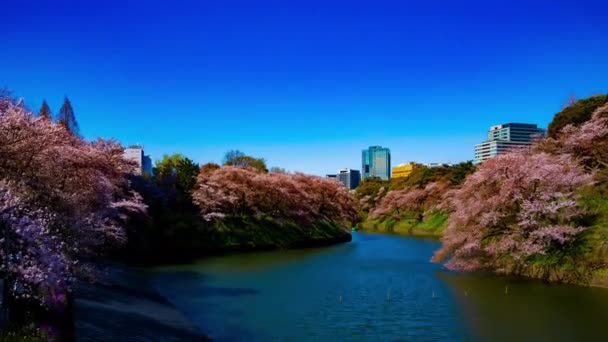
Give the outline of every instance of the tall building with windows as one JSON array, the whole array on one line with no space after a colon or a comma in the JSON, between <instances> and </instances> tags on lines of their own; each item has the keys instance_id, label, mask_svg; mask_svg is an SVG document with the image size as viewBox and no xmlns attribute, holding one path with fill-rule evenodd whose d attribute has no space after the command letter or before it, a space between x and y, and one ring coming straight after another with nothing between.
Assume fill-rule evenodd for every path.
<instances>
[{"instance_id":1,"label":"tall building with windows","mask_svg":"<svg viewBox=\"0 0 608 342\"><path fill-rule=\"evenodd\" d=\"M362 151L362 168L361 172L363 180L364 179L376 177L385 180L391 179L391 160L390 149L379 146L370 146L369 148Z\"/></svg>"},{"instance_id":2,"label":"tall building with windows","mask_svg":"<svg viewBox=\"0 0 608 342\"><path fill-rule=\"evenodd\" d=\"M542 137L546 135L546 129L538 128L536 124L511 123L492 126L488 132L488 138L485 142L475 145L475 163L477 164L509 151L515 148L528 146L531 145L535 137Z\"/></svg>"},{"instance_id":3,"label":"tall building with windows","mask_svg":"<svg viewBox=\"0 0 608 342\"><path fill-rule=\"evenodd\" d=\"M351 190L356 188L359 184L361 179L361 175L360 171L346 168L341 170L337 173L337 178L342 184L343 182L344 186Z\"/></svg>"},{"instance_id":4,"label":"tall building with windows","mask_svg":"<svg viewBox=\"0 0 608 342\"><path fill-rule=\"evenodd\" d=\"M149 174L147 175L152 175L152 162L149 156L144 154L144 150L143 146L137 145L132 145L125 149L123 156L125 159L134 162L136 165L136 169L134 173L140 175Z\"/></svg>"}]
</instances>

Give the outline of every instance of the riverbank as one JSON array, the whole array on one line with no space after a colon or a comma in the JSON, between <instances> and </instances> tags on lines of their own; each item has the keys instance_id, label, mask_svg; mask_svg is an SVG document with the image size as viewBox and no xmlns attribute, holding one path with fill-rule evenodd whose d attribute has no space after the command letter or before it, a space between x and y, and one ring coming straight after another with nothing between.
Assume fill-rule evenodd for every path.
<instances>
[{"instance_id":1,"label":"riverbank","mask_svg":"<svg viewBox=\"0 0 608 342\"><path fill-rule=\"evenodd\" d=\"M603 261L603 250L597 241L605 241L605 237L608 236L606 221L605 209L596 211L603 218L587 230L579 242L581 253L572 255L560 254L558 250L530 261L528 266L519 270L518 276L524 279L535 279L552 283L560 283L591 287L608 288L608 268L596 268L596 265L601 265ZM363 232L377 232L395 234L405 236L439 239L442 237L447 224L448 214L436 213L428 216L421 221L414 218L406 218L396 221L391 218L383 219L369 220L359 223L356 228ZM497 276L503 274L496 271ZM605 207L605 201L600 202Z\"/></svg>"},{"instance_id":2,"label":"riverbank","mask_svg":"<svg viewBox=\"0 0 608 342\"><path fill-rule=\"evenodd\" d=\"M182 263L205 257L241 252L264 251L297 248L310 248L326 246L348 242L352 240L350 227L341 227L334 223L325 220L316 222L308 227L291 220L282 220L266 217L259 220L247 217L234 217L205 225L195 219L188 225L178 225L173 229L159 234L154 231L148 236L142 236L146 231L136 239L132 239L129 243L116 257L138 266L154 266L160 264Z\"/></svg>"},{"instance_id":3,"label":"riverbank","mask_svg":"<svg viewBox=\"0 0 608 342\"><path fill-rule=\"evenodd\" d=\"M76 341L211 341L203 332L155 290L144 274L138 270L122 265L113 264L99 267L99 279L93 284L79 281L74 290L74 333Z\"/></svg>"},{"instance_id":4,"label":"riverbank","mask_svg":"<svg viewBox=\"0 0 608 342\"><path fill-rule=\"evenodd\" d=\"M397 234L407 236L430 237L439 239L442 235L447 223L448 215L444 213L433 213L421 220L414 218L406 218L396 221L390 217L385 219L368 220L361 222L357 225L357 228L362 231L373 232L384 232Z\"/></svg>"}]
</instances>

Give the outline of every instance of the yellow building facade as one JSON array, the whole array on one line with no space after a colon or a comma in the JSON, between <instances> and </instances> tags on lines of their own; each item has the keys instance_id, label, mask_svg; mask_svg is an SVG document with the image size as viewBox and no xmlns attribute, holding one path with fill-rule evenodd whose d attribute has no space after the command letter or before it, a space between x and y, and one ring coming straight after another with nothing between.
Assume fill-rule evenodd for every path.
<instances>
[{"instance_id":1,"label":"yellow building facade","mask_svg":"<svg viewBox=\"0 0 608 342\"><path fill-rule=\"evenodd\" d=\"M409 176L413 171L416 167L416 164L412 162L408 163L406 163L400 164L392 168L392 178L405 178Z\"/></svg>"}]
</instances>

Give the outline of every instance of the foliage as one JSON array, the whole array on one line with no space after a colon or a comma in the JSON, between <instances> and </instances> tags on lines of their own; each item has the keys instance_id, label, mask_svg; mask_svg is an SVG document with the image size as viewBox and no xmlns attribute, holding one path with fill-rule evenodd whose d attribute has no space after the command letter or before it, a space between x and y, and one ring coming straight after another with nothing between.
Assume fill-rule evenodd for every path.
<instances>
[{"instance_id":1,"label":"foliage","mask_svg":"<svg viewBox=\"0 0 608 342\"><path fill-rule=\"evenodd\" d=\"M269 173L264 159L256 158L246 155L240 151L236 150L232 150L227 152L224 158L223 165L226 166L233 166L243 168L247 168L263 173Z\"/></svg>"},{"instance_id":2,"label":"foliage","mask_svg":"<svg viewBox=\"0 0 608 342\"><path fill-rule=\"evenodd\" d=\"M369 214L369 218L372 219L391 217L397 221L407 215L413 215L420 221L422 221L425 213L437 210L443 196L449 187L446 183L435 182L428 185L424 188L420 189L406 189L389 191Z\"/></svg>"},{"instance_id":3,"label":"foliage","mask_svg":"<svg viewBox=\"0 0 608 342\"><path fill-rule=\"evenodd\" d=\"M425 214L421 221L418 217L412 217L404 216L397 220L390 216L371 219L361 222L357 226L363 230L377 230L400 234L420 236L424 236L441 237L445 228L448 217L448 213L441 211L430 211Z\"/></svg>"},{"instance_id":4,"label":"foliage","mask_svg":"<svg viewBox=\"0 0 608 342\"><path fill-rule=\"evenodd\" d=\"M356 219L350 193L339 184L315 177L296 174L274 173L260 173L252 169L208 163L200 167L197 183L191 196L168 182L151 180L134 176L133 183L136 190L141 193L149 209L149 216L140 218L129 232L128 246L123 251L129 260L140 263L184 261L194 257L232 250L279 248L316 245L346 241L350 240L350 231L343 229Z\"/></svg>"},{"instance_id":5,"label":"foliage","mask_svg":"<svg viewBox=\"0 0 608 342\"><path fill-rule=\"evenodd\" d=\"M220 221L233 217L252 217L258 220L268 217L278 220L289 220L308 227L319 221L335 222L343 226L349 225L356 221L356 215L353 198L349 192L337 182L318 177L299 174L290 175L278 173L272 174L259 173L249 169L230 166L226 166L211 172L203 172L199 175L196 188L193 194L194 201L200 207L203 217L209 221Z\"/></svg>"},{"instance_id":6,"label":"foliage","mask_svg":"<svg viewBox=\"0 0 608 342\"><path fill-rule=\"evenodd\" d=\"M459 163L453 166L427 167L419 164L407 178L394 178L389 181L383 181L379 179L368 179L362 182L356 191L360 216L365 219L382 220L389 216L394 215L393 219L400 220L405 213L413 215L422 221L425 212L430 208L435 208L438 204L438 199L451 188L459 186L467 176L473 173L476 168L471 161Z\"/></svg>"},{"instance_id":7,"label":"foliage","mask_svg":"<svg viewBox=\"0 0 608 342\"><path fill-rule=\"evenodd\" d=\"M384 195L386 195L386 190L389 186L390 182L375 177L363 180L355 190L355 197L357 200L359 214L362 218L366 217L369 211L375 207L377 202L381 200Z\"/></svg>"},{"instance_id":8,"label":"foliage","mask_svg":"<svg viewBox=\"0 0 608 342\"><path fill-rule=\"evenodd\" d=\"M378 195L379 192L382 192L382 188L386 189L389 185L389 182L376 177L371 178L367 178L360 183L355 192L356 197L360 199L366 196L374 197Z\"/></svg>"},{"instance_id":9,"label":"foliage","mask_svg":"<svg viewBox=\"0 0 608 342\"><path fill-rule=\"evenodd\" d=\"M391 179L390 190L399 190L409 188L424 188L429 184L435 182L439 182L448 184L454 186L462 184L467 176L475 172L476 168L474 164L470 161L466 161L452 166L444 165L437 167L429 167L421 165L414 169L412 173L406 178L399 178Z\"/></svg>"},{"instance_id":10,"label":"foliage","mask_svg":"<svg viewBox=\"0 0 608 342\"><path fill-rule=\"evenodd\" d=\"M592 183L592 176L585 173L570 155L551 155L543 152L537 153L523 150L517 152L501 155L482 164L476 173L467 178L462 188L455 191L451 203L453 212L450 217L441 248L434 256L434 260L439 261L449 259L446 266L453 269L466 270L489 269L506 273L517 273L529 263L531 257L542 255L554 249L565 249L585 228L575 225L575 221L583 215L577 203L576 190Z\"/></svg>"},{"instance_id":11,"label":"foliage","mask_svg":"<svg viewBox=\"0 0 608 342\"><path fill-rule=\"evenodd\" d=\"M188 193L192 191L195 185L197 176L199 172L199 166L190 159L180 154L174 154L172 155L164 155L162 159L156 162L155 177L159 183L174 184L178 189L184 193Z\"/></svg>"},{"instance_id":12,"label":"foliage","mask_svg":"<svg viewBox=\"0 0 608 342\"><path fill-rule=\"evenodd\" d=\"M52 120L52 113L50 108L45 99L43 102L39 111L38 116L47 120Z\"/></svg>"},{"instance_id":13,"label":"foliage","mask_svg":"<svg viewBox=\"0 0 608 342\"><path fill-rule=\"evenodd\" d=\"M94 255L110 245L123 243L125 238L123 227L129 212L146 210L138 194L131 191L123 175L134 167L122 158L123 148L115 142L100 140L90 143L68 132L63 126L33 115L21 106L4 101L0 111L0 196L1 270L12 280L9 284L12 295L18 298L34 298L49 308L60 304L69 288L80 257Z\"/></svg>"},{"instance_id":14,"label":"foliage","mask_svg":"<svg viewBox=\"0 0 608 342\"><path fill-rule=\"evenodd\" d=\"M548 136L552 138L556 138L561 130L565 127L571 124L575 126L579 125L589 120L592 114L596 109L605 104L608 103L608 95L598 95L586 99L580 100L571 104L555 115L548 128Z\"/></svg>"},{"instance_id":15,"label":"foliage","mask_svg":"<svg viewBox=\"0 0 608 342\"><path fill-rule=\"evenodd\" d=\"M58 123L66 129L70 133L74 135L79 135L79 130L78 125L76 121L75 115L70 101L66 96L58 114Z\"/></svg>"}]
</instances>

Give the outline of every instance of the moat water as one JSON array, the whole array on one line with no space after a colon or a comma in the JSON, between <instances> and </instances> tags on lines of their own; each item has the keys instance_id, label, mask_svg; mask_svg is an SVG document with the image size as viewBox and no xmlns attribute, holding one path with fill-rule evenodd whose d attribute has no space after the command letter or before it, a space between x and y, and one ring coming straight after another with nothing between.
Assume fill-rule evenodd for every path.
<instances>
[{"instance_id":1,"label":"moat water","mask_svg":"<svg viewBox=\"0 0 608 342\"><path fill-rule=\"evenodd\" d=\"M553 284L501 277L457 274L428 261L439 246L438 241L380 234L354 233L353 242L326 248L253 253L208 258L186 265L159 268L149 273L156 290L210 337L218 341L321 341L448 341L477 340L507 341L530 340L563 341L608 340L608 290Z\"/></svg>"}]
</instances>

